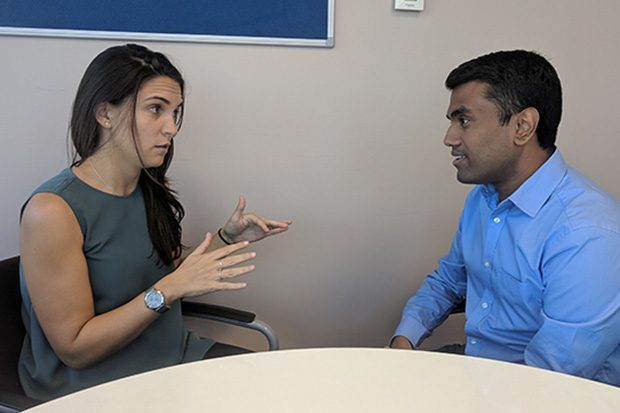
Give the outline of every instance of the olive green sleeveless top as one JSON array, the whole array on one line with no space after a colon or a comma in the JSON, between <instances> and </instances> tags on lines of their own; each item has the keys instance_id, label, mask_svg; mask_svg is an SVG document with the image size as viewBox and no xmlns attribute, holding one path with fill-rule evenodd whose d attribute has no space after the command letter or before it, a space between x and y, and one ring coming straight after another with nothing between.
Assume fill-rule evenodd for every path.
<instances>
[{"instance_id":1,"label":"olive green sleeveless top","mask_svg":"<svg viewBox=\"0 0 620 413\"><path fill-rule=\"evenodd\" d=\"M125 197L115 196L96 190L77 178L70 169L66 169L36 189L32 195L43 192L53 193L61 197L71 208L79 223L84 240L84 254L86 258L96 314L101 314L123 305L144 291L173 270L173 266L158 266L155 254L148 232L145 207L142 192L139 186L132 194ZM23 271L20 267L20 281L23 300L22 315L27 333L22 348L18 369L21 382L27 395L40 400L47 400L114 379L180 363L202 359L213 343L211 339L201 339L186 330L178 301L173 304L171 309L157 318L139 337L118 352L87 368L75 369L67 367L57 356L48 342L37 319L25 284Z\"/></svg>"}]
</instances>

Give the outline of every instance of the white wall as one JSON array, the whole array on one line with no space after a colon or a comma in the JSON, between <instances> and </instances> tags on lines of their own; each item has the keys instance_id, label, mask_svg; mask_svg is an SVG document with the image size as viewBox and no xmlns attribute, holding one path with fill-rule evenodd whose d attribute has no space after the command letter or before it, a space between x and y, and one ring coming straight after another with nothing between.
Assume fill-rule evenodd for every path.
<instances>
[{"instance_id":1,"label":"white wall","mask_svg":"<svg viewBox=\"0 0 620 413\"><path fill-rule=\"evenodd\" d=\"M190 85L184 127L177 141L176 159L171 172L186 209L185 242L194 245L207 230L214 230L225 221L240 193L249 197L249 208L276 218L292 218L295 222L288 234L256 245L258 271L246 277L250 287L241 292L212 294L207 300L252 309L276 328L283 347L383 345L399 319L402 305L448 248L468 186L457 183L449 152L442 144L449 93L442 87L446 74L462 61L494 50L518 48L540 50L556 67L564 84L565 108L558 143L566 159L620 199L618 155L620 151L620 129L617 111L620 25L620 3L614 0L599 0L586 7L578 0L467 1L429 0L423 13L394 12L392 0L336 0L336 46L332 49L168 43L146 43L170 55L183 71ZM103 41L0 37L2 97L0 101L0 128L3 195L0 199L0 258L18 253L18 209L33 188L67 164L65 143L69 111L75 88L87 64L100 51L116 42ZM205 332L223 340L238 339L256 346L256 337L240 337L227 327ZM443 331L437 342L458 334L460 319Z\"/></svg>"}]
</instances>

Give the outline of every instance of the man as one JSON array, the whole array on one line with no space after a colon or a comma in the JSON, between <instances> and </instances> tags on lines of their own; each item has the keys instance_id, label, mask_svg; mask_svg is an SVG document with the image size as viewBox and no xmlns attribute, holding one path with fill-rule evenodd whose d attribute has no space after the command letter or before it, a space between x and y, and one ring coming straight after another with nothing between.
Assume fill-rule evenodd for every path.
<instances>
[{"instance_id":1,"label":"man","mask_svg":"<svg viewBox=\"0 0 620 413\"><path fill-rule=\"evenodd\" d=\"M416 348L447 317L454 306L466 297L465 354L525 364L568 373L620 386L620 204L585 177L566 165L554 142L561 116L562 95L560 82L554 69L548 61L536 53L518 50L492 53L464 63L451 72L445 82L451 96L447 114L450 124L443 143L450 148L459 182L478 184L468 195L449 254L440 260L438 268L428 276L419 290L406 304L401 321L390 343L391 348Z\"/></svg>"}]
</instances>

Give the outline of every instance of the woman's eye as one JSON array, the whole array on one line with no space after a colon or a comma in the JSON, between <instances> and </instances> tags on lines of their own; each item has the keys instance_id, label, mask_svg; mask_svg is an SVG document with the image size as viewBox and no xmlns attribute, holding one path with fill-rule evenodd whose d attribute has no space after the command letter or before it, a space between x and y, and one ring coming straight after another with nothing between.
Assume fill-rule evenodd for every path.
<instances>
[{"instance_id":1,"label":"woman's eye","mask_svg":"<svg viewBox=\"0 0 620 413\"><path fill-rule=\"evenodd\" d=\"M159 114L161 111L161 107L157 105L153 105L148 108L148 110L154 114Z\"/></svg>"}]
</instances>

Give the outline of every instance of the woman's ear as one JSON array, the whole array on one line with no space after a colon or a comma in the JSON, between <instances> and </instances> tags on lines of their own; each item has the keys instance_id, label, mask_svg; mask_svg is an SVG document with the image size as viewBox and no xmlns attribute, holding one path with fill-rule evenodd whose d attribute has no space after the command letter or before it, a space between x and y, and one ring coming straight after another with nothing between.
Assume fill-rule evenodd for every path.
<instances>
[{"instance_id":1,"label":"woman's ear","mask_svg":"<svg viewBox=\"0 0 620 413\"><path fill-rule=\"evenodd\" d=\"M99 125L109 130L112 126L112 120L110 114L110 103L105 102L98 105L95 111L95 116Z\"/></svg>"},{"instance_id":2,"label":"woman's ear","mask_svg":"<svg viewBox=\"0 0 620 413\"><path fill-rule=\"evenodd\" d=\"M540 117L538 110L532 107L527 107L516 115L515 145L522 146L533 140L532 139L533 137L535 142L537 139L536 132Z\"/></svg>"}]
</instances>

